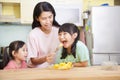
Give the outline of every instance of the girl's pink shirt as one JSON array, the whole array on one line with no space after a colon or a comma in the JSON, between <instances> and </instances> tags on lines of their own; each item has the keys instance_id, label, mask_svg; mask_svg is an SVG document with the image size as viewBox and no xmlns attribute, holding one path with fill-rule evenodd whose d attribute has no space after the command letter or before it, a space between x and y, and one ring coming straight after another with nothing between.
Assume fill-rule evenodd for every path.
<instances>
[{"instance_id":1,"label":"girl's pink shirt","mask_svg":"<svg viewBox=\"0 0 120 80\"><path fill-rule=\"evenodd\" d=\"M46 62L42 64L37 65L33 65L30 60L30 58L39 58L47 55L48 53L53 52L54 52L59 45L60 41L59 43L58 34L58 29L60 29L53 26L52 29L52 30L50 34L46 34L42 31L41 30L39 27L34 28L30 33L28 37L27 43L28 51L28 57L27 58L28 66L32 67L36 67L43 68L48 66L49 64Z\"/></svg>"},{"instance_id":2,"label":"girl's pink shirt","mask_svg":"<svg viewBox=\"0 0 120 80\"><path fill-rule=\"evenodd\" d=\"M27 68L27 65L25 61L22 61L21 66L22 67L18 67L18 66L15 62L14 60L10 60L6 67L3 69L20 69Z\"/></svg>"}]
</instances>

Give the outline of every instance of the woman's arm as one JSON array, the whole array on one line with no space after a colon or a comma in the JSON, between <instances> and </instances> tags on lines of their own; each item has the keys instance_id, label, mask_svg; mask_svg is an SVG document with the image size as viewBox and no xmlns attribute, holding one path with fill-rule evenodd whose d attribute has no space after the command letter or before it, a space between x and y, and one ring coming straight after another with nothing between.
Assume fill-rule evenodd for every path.
<instances>
[{"instance_id":1,"label":"woman's arm","mask_svg":"<svg viewBox=\"0 0 120 80\"><path fill-rule=\"evenodd\" d=\"M49 54L45 56L40 58L31 58L31 60L32 64L36 65L41 64L45 62L52 63L54 59L55 55L55 53L47 53Z\"/></svg>"},{"instance_id":2,"label":"woman's arm","mask_svg":"<svg viewBox=\"0 0 120 80\"><path fill-rule=\"evenodd\" d=\"M39 58L30 58L30 59L32 63L32 64L36 65L41 64L45 62L46 62L46 56Z\"/></svg>"}]
</instances>

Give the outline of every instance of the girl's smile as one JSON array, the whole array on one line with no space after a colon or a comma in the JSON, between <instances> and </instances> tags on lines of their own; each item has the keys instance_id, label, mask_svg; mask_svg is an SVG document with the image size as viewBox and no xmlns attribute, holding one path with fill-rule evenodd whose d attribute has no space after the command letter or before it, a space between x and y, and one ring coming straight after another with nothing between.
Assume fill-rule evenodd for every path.
<instances>
[{"instance_id":1,"label":"girl's smile","mask_svg":"<svg viewBox=\"0 0 120 80\"><path fill-rule=\"evenodd\" d=\"M74 40L73 36L67 32L60 32L59 35L59 39L62 44L63 44L64 48L71 48L72 43L73 45Z\"/></svg>"}]
</instances>

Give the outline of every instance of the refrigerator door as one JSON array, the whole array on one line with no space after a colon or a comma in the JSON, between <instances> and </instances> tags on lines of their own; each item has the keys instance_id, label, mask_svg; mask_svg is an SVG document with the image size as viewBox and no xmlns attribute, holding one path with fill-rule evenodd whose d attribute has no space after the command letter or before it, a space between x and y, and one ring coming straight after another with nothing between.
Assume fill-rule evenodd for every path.
<instances>
[{"instance_id":1,"label":"refrigerator door","mask_svg":"<svg viewBox=\"0 0 120 80\"><path fill-rule=\"evenodd\" d=\"M112 7L113 6L109 7L111 6L102 6L98 7L92 7L92 21L91 19L92 25L91 23L92 27L93 37L94 41L94 45L93 52L96 53L120 53L120 34L119 36L120 30L120 6L116 6Z\"/></svg>"}]
</instances>

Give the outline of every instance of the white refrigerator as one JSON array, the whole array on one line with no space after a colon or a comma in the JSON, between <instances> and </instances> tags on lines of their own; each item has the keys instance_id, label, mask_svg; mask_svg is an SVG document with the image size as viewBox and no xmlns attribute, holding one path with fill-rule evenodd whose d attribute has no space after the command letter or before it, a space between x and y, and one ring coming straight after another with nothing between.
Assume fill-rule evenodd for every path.
<instances>
[{"instance_id":1,"label":"white refrigerator","mask_svg":"<svg viewBox=\"0 0 120 80\"><path fill-rule=\"evenodd\" d=\"M98 7L92 7L91 12L91 22L93 37L93 47L94 45L93 49L94 57L93 55L94 61L96 64L98 61L100 65L103 61L111 60L109 61L117 61L120 65L120 6L100 6Z\"/></svg>"}]
</instances>

